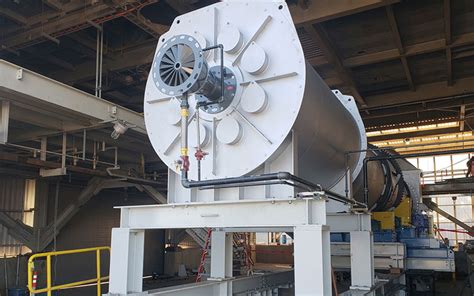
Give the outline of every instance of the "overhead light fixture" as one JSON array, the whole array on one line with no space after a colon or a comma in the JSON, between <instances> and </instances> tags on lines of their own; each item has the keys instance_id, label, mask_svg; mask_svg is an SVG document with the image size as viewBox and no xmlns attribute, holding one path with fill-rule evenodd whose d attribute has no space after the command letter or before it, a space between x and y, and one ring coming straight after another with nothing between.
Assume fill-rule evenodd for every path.
<instances>
[{"instance_id":1,"label":"overhead light fixture","mask_svg":"<svg viewBox=\"0 0 474 296\"><path fill-rule=\"evenodd\" d=\"M111 134L111 138L116 140L117 139L122 135L128 130L128 126L125 123L117 121L114 125L113 129L114 129Z\"/></svg>"}]
</instances>

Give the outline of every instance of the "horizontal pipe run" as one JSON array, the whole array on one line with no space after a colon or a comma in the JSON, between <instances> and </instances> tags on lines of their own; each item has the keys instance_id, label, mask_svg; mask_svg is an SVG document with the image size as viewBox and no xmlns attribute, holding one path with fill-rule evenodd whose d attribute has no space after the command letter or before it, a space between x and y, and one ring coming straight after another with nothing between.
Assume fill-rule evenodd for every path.
<instances>
[{"instance_id":1,"label":"horizontal pipe run","mask_svg":"<svg viewBox=\"0 0 474 296\"><path fill-rule=\"evenodd\" d=\"M287 172L282 172L247 176L237 177L218 179L198 181L192 181L187 179L187 173L183 171L182 174L182 186L189 189L193 188L197 188L202 190L211 189L223 188L256 186L275 185L287 185L296 187L313 192L317 191L321 192L329 198L342 203L355 205L359 207L366 208L366 205L333 192L322 188L322 186L303 179Z\"/></svg>"},{"instance_id":2,"label":"horizontal pipe run","mask_svg":"<svg viewBox=\"0 0 474 296\"><path fill-rule=\"evenodd\" d=\"M10 143L6 143L3 145L12 147L26 150L31 151L34 153L41 153L41 149L15 144ZM82 160L89 162L94 162L94 161L98 164L100 164L108 166L116 166L114 165L116 164L107 162L95 160L87 158L86 158ZM56 156L62 156L62 153L54 152L55 151L50 151L46 150L48 151L43 151L47 154L53 155ZM81 158L77 156L68 154L66 154L66 158L75 159L81 160Z\"/></svg>"},{"instance_id":3,"label":"horizontal pipe run","mask_svg":"<svg viewBox=\"0 0 474 296\"><path fill-rule=\"evenodd\" d=\"M199 187L200 190L219 189L227 188L246 187L260 186L273 185L287 185L297 187L299 187L290 182L286 181L279 180L275 180L273 181L261 181L245 183L237 185L233 184L216 185L212 186L207 186Z\"/></svg>"},{"instance_id":4,"label":"horizontal pipe run","mask_svg":"<svg viewBox=\"0 0 474 296\"><path fill-rule=\"evenodd\" d=\"M217 179L198 181L192 181L187 179L187 174L182 174L182 183L183 187L188 188L195 188L207 186L226 185L235 185L258 182L262 181L285 180L289 180L306 185L308 190L312 191L316 190L320 191L323 189L320 185L309 182L299 178L286 172L280 172L278 173L272 173L266 174L236 177Z\"/></svg>"}]
</instances>

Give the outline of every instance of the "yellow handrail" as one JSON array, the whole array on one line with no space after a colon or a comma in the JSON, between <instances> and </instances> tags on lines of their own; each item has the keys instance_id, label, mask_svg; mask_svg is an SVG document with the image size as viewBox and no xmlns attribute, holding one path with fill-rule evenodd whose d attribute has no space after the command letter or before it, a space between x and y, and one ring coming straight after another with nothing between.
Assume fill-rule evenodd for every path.
<instances>
[{"instance_id":1,"label":"yellow handrail","mask_svg":"<svg viewBox=\"0 0 474 296\"><path fill-rule=\"evenodd\" d=\"M47 292L47 296L51 296L51 292L54 291L78 286L86 284L97 283L97 296L101 296L101 282L108 279L108 276L102 277L101 274L101 269L100 258L101 252L106 250L110 252L110 247L95 247L93 248L87 248L52 252L48 252L35 254L30 257L28 261L28 289L32 295L39 293ZM62 285L52 286L51 273L51 257L54 256L83 253L87 252L96 252L96 269L97 277L93 279L78 281ZM47 273L46 287L39 289L33 289L33 283L34 259L46 257L46 275Z\"/></svg>"}]
</instances>

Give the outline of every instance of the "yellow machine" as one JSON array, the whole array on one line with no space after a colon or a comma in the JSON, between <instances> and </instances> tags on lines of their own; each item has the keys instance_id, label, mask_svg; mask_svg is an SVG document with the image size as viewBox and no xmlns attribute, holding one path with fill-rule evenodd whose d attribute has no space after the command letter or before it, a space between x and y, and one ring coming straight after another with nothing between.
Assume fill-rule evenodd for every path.
<instances>
[{"instance_id":1,"label":"yellow machine","mask_svg":"<svg viewBox=\"0 0 474 296\"><path fill-rule=\"evenodd\" d=\"M372 214L372 219L381 222L381 230L395 230L396 225L395 222L395 217L398 217L401 221L402 226L411 226L411 198L405 197L401 202L395 209L394 211L374 212Z\"/></svg>"}]
</instances>

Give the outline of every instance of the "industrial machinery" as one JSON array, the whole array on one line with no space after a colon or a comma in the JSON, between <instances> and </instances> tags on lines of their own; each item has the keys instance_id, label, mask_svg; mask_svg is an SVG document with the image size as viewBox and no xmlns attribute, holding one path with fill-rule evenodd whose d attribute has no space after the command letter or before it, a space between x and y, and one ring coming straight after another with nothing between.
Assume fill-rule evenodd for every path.
<instances>
[{"instance_id":1,"label":"industrial machinery","mask_svg":"<svg viewBox=\"0 0 474 296\"><path fill-rule=\"evenodd\" d=\"M387 210L401 204L405 185L398 166L393 161L381 161L367 165L367 145L364 127L353 98L331 90L310 65L305 62L303 51L286 2L274 0L242 1L228 0L177 17L168 32L160 37L145 90L144 113L149 137L156 152L168 167L168 205L123 207L120 228L113 229L110 283L110 295L137 295L142 293L142 274L144 230L154 228L212 228L211 271L209 280L199 284L150 292L150 295L223 295L261 293L278 293L278 288L294 285L296 295L330 295L331 288L330 233L350 233L351 289L372 293L377 287L374 279L373 252L370 209ZM232 237L229 232L269 232L284 231L294 233L295 270L234 279L232 272Z\"/></svg>"}]
</instances>

